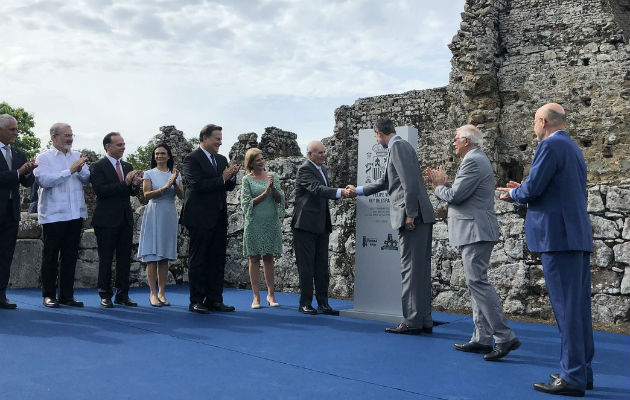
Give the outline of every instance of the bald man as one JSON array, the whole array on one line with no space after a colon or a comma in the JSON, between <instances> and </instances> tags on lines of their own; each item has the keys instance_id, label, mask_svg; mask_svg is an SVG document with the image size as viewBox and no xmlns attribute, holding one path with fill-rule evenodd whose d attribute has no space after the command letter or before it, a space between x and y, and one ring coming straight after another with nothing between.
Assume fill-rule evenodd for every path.
<instances>
[{"instance_id":1,"label":"bald man","mask_svg":"<svg viewBox=\"0 0 630 400\"><path fill-rule=\"evenodd\" d=\"M557 395L584 396L584 390L593 388L593 372L591 367L594 351L591 310L591 291L590 254L593 250L592 230L587 210L587 196L586 187L587 171L582 152L566 133L566 113L559 104L550 103L537 110L534 121L534 130L539 141L532 162L529 175L521 184L512 181L504 188L500 188L502 200L513 200L528 207L525 224L526 243L531 252L540 252L547 290L561 336L561 350L560 373L550 374L551 382L534 384L534 390Z\"/></svg>"},{"instance_id":2,"label":"bald man","mask_svg":"<svg viewBox=\"0 0 630 400\"><path fill-rule=\"evenodd\" d=\"M329 273L328 268L328 245L329 235L332 231L332 225L328 201L338 199L342 197L354 197L354 192L348 189L336 188L329 187L329 179L327 173L327 168L324 164L326 157L326 149L320 141L311 141L307 147L307 159L298 169L296 181L294 212L291 224L293 229L294 249L299 276L300 294L299 312L310 315L318 314L312 306L313 288L313 280L315 284L315 292L319 311L325 314L338 314L328 304Z\"/></svg>"}]
</instances>

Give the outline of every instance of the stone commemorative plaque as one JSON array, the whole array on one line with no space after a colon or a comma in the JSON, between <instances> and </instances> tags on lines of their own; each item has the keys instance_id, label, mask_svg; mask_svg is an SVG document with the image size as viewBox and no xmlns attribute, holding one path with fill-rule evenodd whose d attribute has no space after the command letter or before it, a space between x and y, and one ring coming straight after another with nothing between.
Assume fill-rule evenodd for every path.
<instances>
[{"instance_id":1,"label":"stone commemorative plaque","mask_svg":"<svg viewBox=\"0 0 630 400\"><path fill-rule=\"evenodd\" d=\"M390 201L386 190L370 196L357 196L356 213L356 244L354 298L354 309L340 311L343 316L394 322L398 322L402 319L400 257L398 245L398 233L391 228L389 213ZM359 130L357 177L357 187L379 180L384 174L387 163L388 151L375 141L373 129ZM410 127L396 127L397 134L410 143L417 152L418 134L417 129Z\"/></svg>"}]
</instances>

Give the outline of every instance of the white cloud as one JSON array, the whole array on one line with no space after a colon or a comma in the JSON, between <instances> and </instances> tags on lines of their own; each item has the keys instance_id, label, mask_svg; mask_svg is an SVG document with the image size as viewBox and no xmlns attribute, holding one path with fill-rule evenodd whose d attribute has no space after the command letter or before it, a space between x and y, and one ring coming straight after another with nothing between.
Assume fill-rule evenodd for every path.
<instances>
[{"instance_id":1,"label":"white cloud","mask_svg":"<svg viewBox=\"0 0 630 400\"><path fill-rule=\"evenodd\" d=\"M261 134L266 126L275 125L307 137L332 135L334 107L354 102L356 98L446 85L448 77L450 53L446 47L457 30L464 0L437 3L426 0L371 1L365 0L329 1L270 0L248 1L197 1L193 0L127 1L88 0L73 2L22 0L4 0L3 7L7 22L0 26L0 35L3 39L3 55L0 59L0 99L34 112L37 133L45 138L48 126L59 119L72 123L81 145L83 135L95 138L84 141L85 145L97 149L103 134L114 129L130 133L126 139L132 147L144 143L157 132L160 125L173 124L193 137L204 123L215 122L227 127L226 147L242 132L255 131Z\"/></svg>"}]
</instances>

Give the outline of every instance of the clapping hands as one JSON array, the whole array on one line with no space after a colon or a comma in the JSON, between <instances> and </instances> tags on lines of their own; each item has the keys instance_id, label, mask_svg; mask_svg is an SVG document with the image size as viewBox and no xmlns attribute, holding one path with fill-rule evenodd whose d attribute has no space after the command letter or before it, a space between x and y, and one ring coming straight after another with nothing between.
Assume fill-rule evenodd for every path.
<instances>
[{"instance_id":1,"label":"clapping hands","mask_svg":"<svg viewBox=\"0 0 630 400\"><path fill-rule=\"evenodd\" d=\"M39 165L35 163L35 159L33 158L28 162L24 163L18 170L19 175L27 175L31 173L31 172Z\"/></svg>"},{"instance_id":2,"label":"clapping hands","mask_svg":"<svg viewBox=\"0 0 630 400\"><path fill-rule=\"evenodd\" d=\"M125 183L128 185L132 185L134 186L139 185L142 181L142 177L143 171L137 170L133 170L128 173L127 174L125 178Z\"/></svg>"},{"instance_id":3,"label":"clapping hands","mask_svg":"<svg viewBox=\"0 0 630 400\"><path fill-rule=\"evenodd\" d=\"M426 176L429 183L434 187L442 185L446 185L448 182L448 178L446 174L443 169L442 164L437 169L433 169L429 168L426 169Z\"/></svg>"},{"instance_id":4,"label":"clapping hands","mask_svg":"<svg viewBox=\"0 0 630 400\"><path fill-rule=\"evenodd\" d=\"M520 183L513 181L509 181L506 185L506 187L499 187L495 190L502 192L499 197L501 200L508 201L513 201L509 193L511 189L517 188L521 186L521 183Z\"/></svg>"},{"instance_id":5,"label":"clapping hands","mask_svg":"<svg viewBox=\"0 0 630 400\"><path fill-rule=\"evenodd\" d=\"M225 169L222 174L224 181L228 181L229 180L237 174L240 168L239 164L232 162L232 164L226 168Z\"/></svg>"}]
</instances>

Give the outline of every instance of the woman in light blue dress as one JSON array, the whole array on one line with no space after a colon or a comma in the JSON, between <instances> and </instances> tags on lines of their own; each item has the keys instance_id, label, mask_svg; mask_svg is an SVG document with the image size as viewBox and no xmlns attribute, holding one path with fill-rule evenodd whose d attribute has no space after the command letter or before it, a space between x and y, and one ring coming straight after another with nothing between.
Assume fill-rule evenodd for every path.
<instances>
[{"instance_id":1,"label":"woman in light blue dress","mask_svg":"<svg viewBox=\"0 0 630 400\"><path fill-rule=\"evenodd\" d=\"M142 220L138 252L138 256L146 265L147 282L150 288L150 304L155 307L170 306L164 292L168 276L168 261L177 259L177 234L178 218L175 206L175 195L182 199L184 194L181 177L175 168L171 150L168 145L161 143L156 146L152 154L151 165L152 169L144 172L143 181L143 189L144 197L149 201L145 209Z\"/></svg>"}]
</instances>

